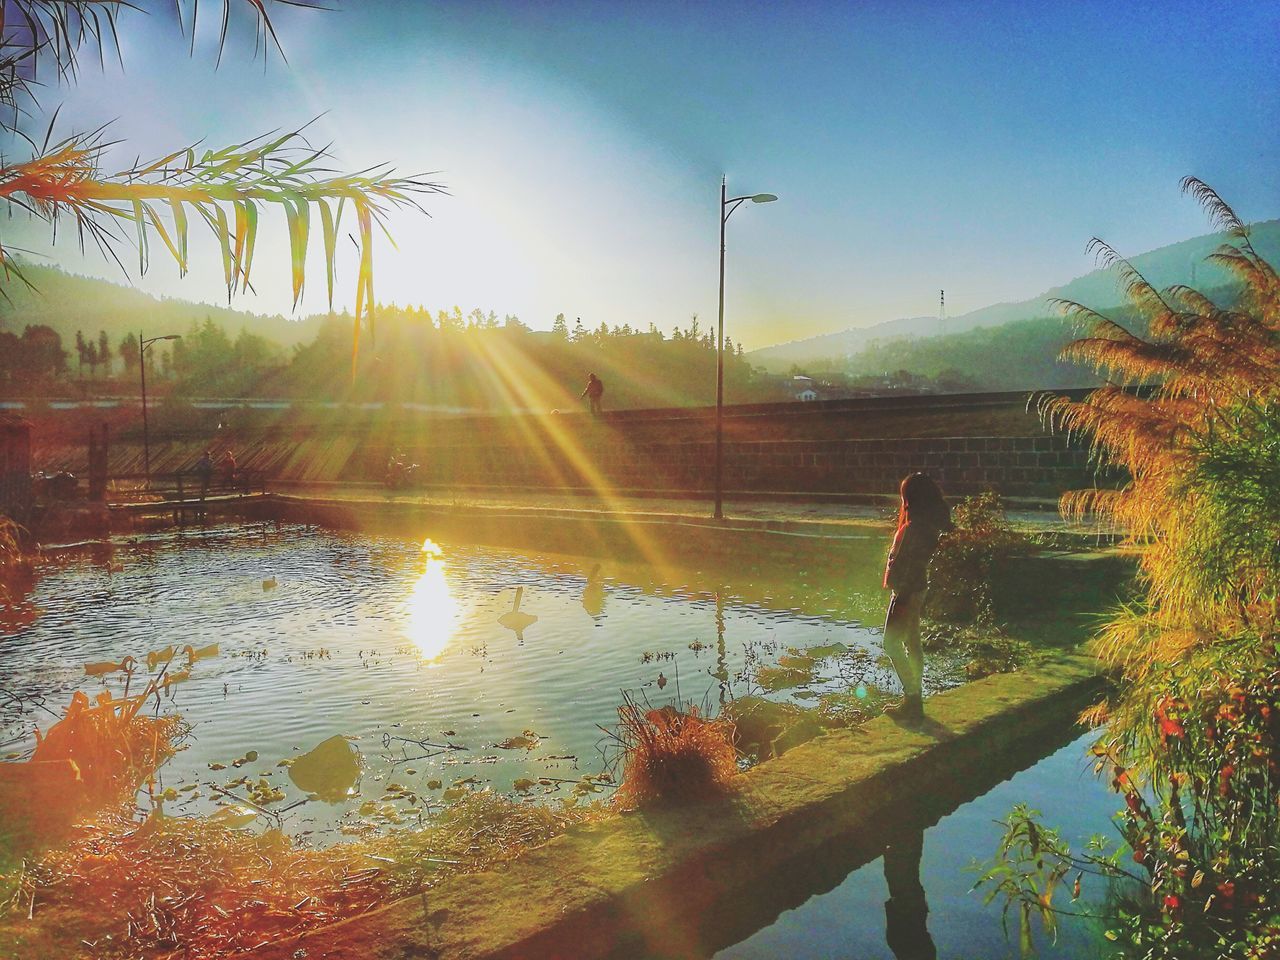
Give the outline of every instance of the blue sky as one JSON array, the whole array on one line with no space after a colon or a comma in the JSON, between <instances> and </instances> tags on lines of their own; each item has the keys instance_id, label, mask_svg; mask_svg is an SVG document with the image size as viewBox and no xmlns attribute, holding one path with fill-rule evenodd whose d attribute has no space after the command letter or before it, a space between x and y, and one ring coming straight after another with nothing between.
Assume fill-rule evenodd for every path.
<instances>
[{"instance_id":1,"label":"blue sky","mask_svg":"<svg viewBox=\"0 0 1280 960\"><path fill-rule=\"evenodd\" d=\"M779 203L742 209L729 224L727 324L748 347L933 311L943 286L953 315L997 301L1023 299L1092 269L1083 246L1095 234L1134 254L1207 231L1199 210L1178 192L1178 178L1192 173L1210 182L1250 220L1280 216L1280 6L1273 3L778 3L346 2L328 13L279 9L275 17L290 64L252 62L244 28L216 73L208 50L213 16L193 58L164 17L121 16L126 71L86 72L77 89L46 91L43 103L65 102L60 131L116 119L112 136L129 141L119 156L158 154L198 138L212 145L321 118L311 129L348 168L386 160L404 172L436 171L453 195L427 200L430 219L404 213L391 221L399 249L380 246L375 267L379 300L512 312L544 329L558 311L589 324L671 325L716 316L717 186L726 172L733 192L776 192ZM206 246L185 279L158 257L138 286L164 295L223 301L218 255ZM279 229L265 232L256 263L258 295L236 300L243 308L288 312L287 251ZM119 278L112 268L61 243L55 257L75 269ZM324 309L322 275L313 266L302 313ZM347 264L337 302L351 303L354 264Z\"/></svg>"}]
</instances>

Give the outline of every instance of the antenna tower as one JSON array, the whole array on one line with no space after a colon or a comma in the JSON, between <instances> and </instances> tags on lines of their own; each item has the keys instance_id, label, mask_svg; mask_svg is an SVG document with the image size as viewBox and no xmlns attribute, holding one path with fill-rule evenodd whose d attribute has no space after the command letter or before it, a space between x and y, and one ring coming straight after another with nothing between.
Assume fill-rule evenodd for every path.
<instances>
[{"instance_id":1,"label":"antenna tower","mask_svg":"<svg viewBox=\"0 0 1280 960\"><path fill-rule=\"evenodd\" d=\"M939 334L945 334L947 317L945 303L945 290L940 290L939 321Z\"/></svg>"}]
</instances>

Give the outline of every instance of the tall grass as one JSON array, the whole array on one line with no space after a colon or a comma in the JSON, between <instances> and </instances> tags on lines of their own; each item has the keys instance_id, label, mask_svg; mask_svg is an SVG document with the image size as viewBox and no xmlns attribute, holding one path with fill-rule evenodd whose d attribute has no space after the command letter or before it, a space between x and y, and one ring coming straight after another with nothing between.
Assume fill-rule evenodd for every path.
<instances>
[{"instance_id":1,"label":"tall grass","mask_svg":"<svg viewBox=\"0 0 1280 960\"><path fill-rule=\"evenodd\" d=\"M1235 273L1242 291L1236 303L1219 305L1186 285L1157 291L1126 261L1098 240L1092 245L1118 271L1133 304L1143 312L1149 333L1143 338L1080 304L1065 303L1067 313L1084 324L1087 335L1070 345L1064 355L1093 363L1110 381L1081 402L1052 397L1042 404L1043 414L1057 427L1089 436L1098 459L1125 468L1132 479L1120 490L1085 490L1066 495L1061 506L1068 515L1091 511L1115 521L1139 556L1146 598L1117 615L1100 635L1097 652L1127 679L1139 683L1200 648L1233 636L1274 633L1277 623L1277 534L1280 530L1280 458L1276 446L1280 423L1280 278L1250 245L1248 227L1214 191L1190 177L1182 185L1202 203L1216 227L1226 230L1231 239L1210 258Z\"/></svg>"},{"instance_id":2,"label":"tall grass","mask_svg":"<svg viewBox=\"0 0 1280 960\"><path fill-rule=\"evenodd\" d=\"M1041 410L1058 427L1089 436L1099 462L1125 468L1132 479L1119 490L1086 490L1064 496L1062 508L1067 515L1093 511L1117 523L1140 560L1143 596L1115 612L1095 640L1095 650L1116 679L1114 696L1085 715L1107 728L1096 745L1097 763L1126 804L1116 820L1128 849L1108 852L1095 843L1076 855L1026 809L1013 813L998 862L982 878L1020 911L1026 941L1030 916L1041 915L1051 927L1054 891L1069 872L1096 873L1121 885L1113 891L1107 934L1124 957L1169 958L1274 957L1280 951L1280 701L1280 279L1251 245L1248 226L1206 184L1189 177L1183 184L1230 239L1210 258L1236 275L1240 292L1235 302L1219 304L1186 285L1157 290L1129 263L1097 239L1091 245L1119 274L1148 331L1143 337L1078 303L1063 305L1086 329L1065 355L1093 363L1109 382L1081 402L1050 397Z\"/></svg>"}]
</instances>

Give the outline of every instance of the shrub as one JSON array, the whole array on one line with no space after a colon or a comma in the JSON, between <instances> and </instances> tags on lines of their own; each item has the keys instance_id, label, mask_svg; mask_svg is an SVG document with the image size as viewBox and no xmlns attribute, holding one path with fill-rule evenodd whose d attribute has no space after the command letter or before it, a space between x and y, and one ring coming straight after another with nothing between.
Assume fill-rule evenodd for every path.
<instances>
[{"instance_id":1,"label":"shrub","mask_svg":"<svg viewBox=\"0 0 1280 960\"><path fill-rule=\"evenodd\" d=\"M724 792L738 771L732 722L723 718L709 719L699 716L697 708L690 704L683 713L669 706L658 709L645 709L628 695L624 695L624 704L618 708L619 724L614 736L623 749L623 777L614 801L622 807L651 806L699 799Z\"/></svg>"},{"instance_id":2,"label":"shrub","mask_svg":"<svg viewBox=\"0 0 1280 960\"><path fill-rule=\"evenodd\" d=\"M963 499L953 510L954 530L943 537L931 563L930 587L926 604L926 615L936 619L957 623L991 624L995 620L993 582L1000 564L1026 544L1026 538L1010 526L999 494L988 491Z\"/></svg>"},{"instance_id":3,"label":"shrub","mask_svg":"<svg viewBox=\"0 0 1280 960\"><path fill-rule=\"evenodd\" d=\"M995 861L988 865L979 883L992 886L991 896L1006 895L1006 910L1018 910L1024 943L1029 942L1031 918L1039 917L1051 933L1063 880L1076 873L1071 899L1077 899L1085 877L1100 876L1110 887L1101 918L1120 955L1153 960L1210 960L1280 956L1280 904L1276 900L1276 879L1280 870L1280 668L1259 674L1258 663L1277 663L1276 651L1232 647L1229 655L1244 662L1206 685L1204 664L1187 665L1169 680L1168 691L1156 704L1150 720L1158 735L1150 765L1133 768L1114 742L1102 738L1094 748L1097 765L1126 804L1115 820L1125 847L1115 848L1097 838L1082 851L1074 851L1029 808L1017 807L1005 823L1006 833Z\"/></svg>"}]
</instances>

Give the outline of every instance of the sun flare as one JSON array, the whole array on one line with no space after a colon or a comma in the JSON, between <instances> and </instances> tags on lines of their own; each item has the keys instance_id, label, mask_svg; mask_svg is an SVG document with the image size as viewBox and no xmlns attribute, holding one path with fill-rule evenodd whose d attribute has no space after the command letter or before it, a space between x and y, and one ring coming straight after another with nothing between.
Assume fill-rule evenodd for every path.
<instances>
[{"instance_id":1,"label":"sun flare","mask_svg":"<svg viewBox=\"0 0 1280 960\"><path fill-rule=\"evenodd\" d=\"M462 611L461 606L449 587L441 548L428 538L423 544L422 551L425 557L425 566L406 602L408 613L408 636L418 647L423 658L429 661L438 660L446 650L456 631Z\"/></svg>"}]
</instances>

